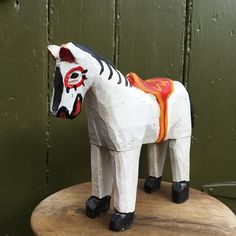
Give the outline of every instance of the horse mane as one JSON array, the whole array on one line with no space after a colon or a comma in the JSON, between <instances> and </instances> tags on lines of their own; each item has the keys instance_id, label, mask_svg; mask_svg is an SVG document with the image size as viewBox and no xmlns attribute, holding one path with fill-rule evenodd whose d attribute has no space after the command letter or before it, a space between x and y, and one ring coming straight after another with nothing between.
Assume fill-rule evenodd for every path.
<instances>
[{"instance_id":1,"label":"horse mane","mask_svg":"<svg viewBox=\"0 0 236 236\"><path fill-rule=\"evenodd\" d=\"M78 44L74 43L75 46L91 55L91 56L97 60L101 67L100 74L100 75L102 74L104 70L104 66L102 62L106 62L105 63L109 69L110 73L108 79L109 81L112 78L113 74L112 68L116 71L119 79L118 84L121 84L122 81L120 73L116 68L114 64L108 60L106 59L94 50L87 46L82 44ZM125 85L128 86L128 82L125 78Z\"/></svg>"},{"instance_id":2,"label":"horse mane","mask_svg":"<svg viewBox=\"0 0 236 236\"><path fill-rule=\"evenodd\" d=\"M74 43L75 46L84 51L88 53L92 56L98 61L101 66L102 67L103 67L102 62L103 61L107 64L114 68L116 71L116 68L114 64L110 61L109 60L104 58L103 56L98 53L93 49L89 47L86 45ZM103 69L101 73L100 71L100 74L103 72L104 68Z\"/></svg>"}]
</instances>

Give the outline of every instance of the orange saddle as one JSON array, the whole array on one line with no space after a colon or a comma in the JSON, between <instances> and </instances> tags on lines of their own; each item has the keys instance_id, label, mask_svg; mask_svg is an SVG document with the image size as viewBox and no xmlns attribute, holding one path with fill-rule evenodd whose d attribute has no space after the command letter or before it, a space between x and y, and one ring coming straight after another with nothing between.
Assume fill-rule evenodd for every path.
<instances>
[{"instance_id":1,"label":"orange saddle","mask_svg":"<svg viewBox=\"0 0 236 236\"><path fill-rule=\"evenodd\" d=\"M173 81L169 79L165 78L154 78L146 80L142 80L137 74L133 73L129 73L126 77L126 78L133 86L138 88L147 93L153 94L155 96L160 108L160 130L157 142L160 142L165 140L167 134L168 122L168 100L169 96L173 93L174 90Z\"/></svg>"}]
</instances>

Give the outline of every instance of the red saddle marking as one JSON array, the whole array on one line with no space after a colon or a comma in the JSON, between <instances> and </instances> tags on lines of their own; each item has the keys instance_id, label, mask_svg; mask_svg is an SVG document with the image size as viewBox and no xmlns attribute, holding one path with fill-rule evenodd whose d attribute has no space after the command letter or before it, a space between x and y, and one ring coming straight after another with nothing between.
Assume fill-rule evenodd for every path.
<instances>
[{"instance_id":1,"label":"red saddle marking","mask_svg":"<svg viewBox=\"0 0 236 236\"><path fill-rule=\"evenodd\" d=\"M168 100L169 96L173 93L174 90L173 81L167 78L154 78L146 80L142 80L137 74L133 73L129 73L126 77L133 86L138 88L147 93L153 94L155 96L158 103L160 107L160 130L159 135L157 141L158 142L164 141L166 137L168 126Z\"/></svg>"}]
</instances>

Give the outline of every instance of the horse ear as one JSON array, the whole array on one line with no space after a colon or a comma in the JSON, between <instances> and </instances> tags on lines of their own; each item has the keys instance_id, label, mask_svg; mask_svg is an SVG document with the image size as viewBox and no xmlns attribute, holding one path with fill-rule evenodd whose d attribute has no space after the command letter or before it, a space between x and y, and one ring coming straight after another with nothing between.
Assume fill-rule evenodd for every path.
<instances>
[{"instance_id":1,"label":"horse ear","mask_svg":"<svg viewBox=\"0 0 236 236\"><path fill-rule=\"evenodd\" d=\"M50 45L46 48L48 48L48 50L50 53L54 58L54 59L58 59L59 57L59 55L60 47L56 45Z\"/></svg>"},{"instance_id":2,"label":"horse ear","mask_svg":"<svg viewBox=\"0 0 236 236\"><path fill-rule=\"evenodd\" d=\"M59 54L59 56L62 61L66 61L71 63L74 62L75 62L75 58L70 49L62 46L60 49Z\"/></svg>"}]
</instances>

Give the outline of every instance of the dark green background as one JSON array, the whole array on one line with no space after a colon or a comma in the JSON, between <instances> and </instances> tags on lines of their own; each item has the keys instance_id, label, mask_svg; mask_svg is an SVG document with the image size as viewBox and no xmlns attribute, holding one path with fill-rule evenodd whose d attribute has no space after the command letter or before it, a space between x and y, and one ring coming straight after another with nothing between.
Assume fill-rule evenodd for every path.
<instances>
[{"instance_id":1,"label":"dark green background","mask_svg":"<svg viewBox=\"0 0 236 236\"><path fill-rule=\"evenodd\" d=\"M191 185L199 189L204 185L208 184L231 181L236 181L236 101L236 1L231 0L83 0L0 0L0 78L1 82L0 105L0 235L31 235L30 226L30 214L37 203L50 194L65 187L90 179L89 149L85 108L82 115L73 121L67 121L51 118L48 112L48 102L52 83L53 63L46 50L47 43L60 44L70 41L87 44L114 62L124 74L133 70L145 78L157 76L166 76L183 82L189 90L194 104L196 124L193 132L191 158ZM230 189L223 187L220 191L221 199L236 212L236 188L234 184ZM144 146L140 169L140 176L145 177L147 173L147 164ZM171 180L170 164L167 160L165 171L165 180ZM214 187L209 191L214 195ZM229 191L231 199L227 199Z\"/></svg>"}]
</instances>

